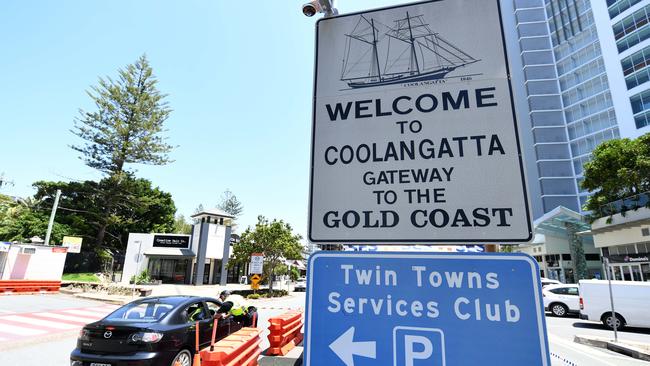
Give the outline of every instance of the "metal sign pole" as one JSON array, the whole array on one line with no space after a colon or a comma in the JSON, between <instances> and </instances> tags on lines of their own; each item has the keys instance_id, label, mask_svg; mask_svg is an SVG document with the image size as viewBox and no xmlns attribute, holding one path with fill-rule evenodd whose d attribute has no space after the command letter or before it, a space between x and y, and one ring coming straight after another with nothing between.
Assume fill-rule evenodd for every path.
<instances>
[{"instance_id":1,"label":"metal sign pole","mask_svg":"<svg viewBox=\"0 0 650 366\"><path fill-rule=\"evenodd\" d=\"M57 190L49 221L45 239L45 245L49 245L55 217L59 202L59 201L61 194L61 190Z\"/></svg>"},{"instance_id":2,"label":"metal sign pole","mask_svg":"<svg viewBox=\"0 0 650 366\"><path fill-rule=\"evenodd\" d=\"M611 307L611 312L613 328L615 339L614 341L617 342L618 341L617 330L617 319L614 307L614 302L611 281L611 275L610 270L609 259L607 258L603 258L607 274L608 282L609 292Z\"/></svg>"},{"instance_id":3,"label":"metal sign pole","mask_svg":"<svg viewBox=\"0 0 650 366\"><path fill-rule=\"evenodd\" d=\"M139 270L140 266L139 266L141 259L141 247L142 241L137 241L139 245L138 250L138 254L136 260L136 271L134 277L132 291L132 300L135 296L135 292L137 280L139 274Z\"/></svg>"}]
</instances>

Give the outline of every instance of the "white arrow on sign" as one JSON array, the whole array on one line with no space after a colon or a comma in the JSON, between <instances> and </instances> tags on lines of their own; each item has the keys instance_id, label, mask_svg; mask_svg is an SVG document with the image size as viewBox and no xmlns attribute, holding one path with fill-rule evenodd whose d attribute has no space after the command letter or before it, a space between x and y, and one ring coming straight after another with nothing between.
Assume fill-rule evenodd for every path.
<instances>
[{"instance_id":1,"label":"white arrow on sign","mask_svg":"<svg viewBox=\"0 0 650 366\"><path fill-rule=\"evenodd\" d=\"M355 328L351 326L350 328L329 345L330 348L343 362L347 366L354 366L353 354L369 358L376 359L376 342L374 341L354 342L354 336Z\"/></svg>"}]
</instances>

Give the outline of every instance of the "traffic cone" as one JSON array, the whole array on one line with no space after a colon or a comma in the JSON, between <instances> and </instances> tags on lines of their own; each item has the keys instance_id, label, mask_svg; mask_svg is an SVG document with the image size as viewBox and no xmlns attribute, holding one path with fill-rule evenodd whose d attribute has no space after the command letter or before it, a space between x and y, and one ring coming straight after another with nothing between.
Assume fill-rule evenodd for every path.
<instances>
[{"instance_id":1,"label":"traffic cone","mask_svg":"<svg viewBox=\"0 0 650 366\"><path fill-rule=\"evenodd\" d=\"M199 345L199 323L197 320L196 324L195 331L196 338L195 336L196 342L195 352L194 356L192 366L201 366L201 359Z\"/></svg>"}]
</instances>

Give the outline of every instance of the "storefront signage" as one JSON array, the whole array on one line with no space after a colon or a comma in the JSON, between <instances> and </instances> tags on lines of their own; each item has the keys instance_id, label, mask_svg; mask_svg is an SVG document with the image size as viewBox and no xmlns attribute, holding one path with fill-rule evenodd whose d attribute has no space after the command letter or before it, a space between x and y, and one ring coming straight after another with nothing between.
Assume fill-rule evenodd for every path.
<instances>
[{"instance_id":1,"label":"storefront signage","mask_svg":"<svg viewBox=\"0 0 650 366\"><path fill-rule=\"evenodd\" d=\"M649 262L650 260L650 254L638 254L636 255L612 255L608 256L610 263L630 263L645 262Z\"/></svg>"},{"instance_id":2,"label":"storefront signage","mask_svg":"<svg viewBox=\"0 0 650 366\"><path fill-rule=\"evenodd\" d=\"M174 248L189 248L190 240L190 236L164 235L155 235L153 241L153 247Z\"/></svg>"},{"instance_id":3,"label":"storefront signage","mask_svg":"<svg viewBox=\"0 0 650 366\"><path fill-rule=\"evenodd\" d=\"M62 242L62 246L68 248L67 251L69 253L80 253L81 248L82 244L83 238L80 237L64 236Z\"/></svg>"},{"instance_id":4,"label":"storefront signage","mask_svg":"<svg viewBox=\"0 0 650 366\"><path fill-rule=\"evenodd\" d=\"M531 240L532 232L522 157L517 128L498 0L442 0L394 7L321 19L316 26L317 44L313 106L309 240L318 243L374 243L397 244L449 243L522 243Z\"/></svg>"}]
</instances>

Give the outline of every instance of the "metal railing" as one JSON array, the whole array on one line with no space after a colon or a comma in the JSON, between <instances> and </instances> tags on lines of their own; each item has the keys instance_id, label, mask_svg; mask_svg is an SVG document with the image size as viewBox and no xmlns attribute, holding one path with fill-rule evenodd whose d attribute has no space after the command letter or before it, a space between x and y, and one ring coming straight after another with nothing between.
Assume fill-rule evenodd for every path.
<instances>
[{"instance_id":1,"label":"metal railing","mask_svg":"<svg viewBox=\"0 0 650 366\"><path fill-rule=\"evenodd\" d=\"M638 194L629 197L617 200L601 206L593 214L596 218L600 218L620 213L623 214L628 211L645 207L650 208L650 192L646 192Z\"/></svg>"}]
</instances>

